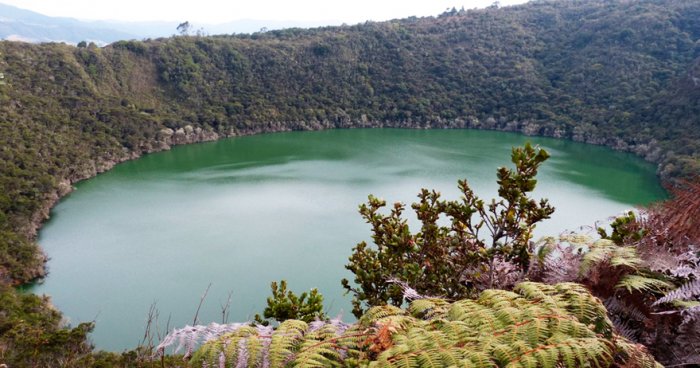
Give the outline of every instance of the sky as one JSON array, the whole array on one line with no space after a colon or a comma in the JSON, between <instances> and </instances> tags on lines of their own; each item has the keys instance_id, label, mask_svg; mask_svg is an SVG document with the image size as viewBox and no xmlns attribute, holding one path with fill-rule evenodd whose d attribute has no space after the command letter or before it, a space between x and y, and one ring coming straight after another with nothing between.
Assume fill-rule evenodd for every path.
<instances>
[{"instance_id":1,"label":"sky","mask_svg":"<svg viewBox=\"0 0 700 368\"><path fill-rule=\"evenodd\" d=\"M69 17L86 20L153 21L185 21L214 24L243 19L294 21L329 21L353 24L369 20L378 21L411 16L427 16L436 15L452 7L469 9L490 6L495 0L305 0L118 0L0 0L0 2L51 16ZM523 3L527 0L499 0L501 6Z\"/></svg>"}]
</instances>

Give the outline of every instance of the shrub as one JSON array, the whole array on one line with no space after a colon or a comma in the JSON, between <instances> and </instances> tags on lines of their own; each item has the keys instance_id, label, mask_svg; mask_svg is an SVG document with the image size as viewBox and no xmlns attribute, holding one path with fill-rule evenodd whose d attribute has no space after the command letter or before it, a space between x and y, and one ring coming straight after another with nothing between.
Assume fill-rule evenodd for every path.
<instances>
[{"instance_id":1,"label":"shrub","mask_svg":"<svg viewBox=\"0 0 700 368\"><path fill-rule=\"evenodd\" d=\"M407 222L403 217L404 205L396 202L388 216L378 212L387 205L385 201L370 196L368 203L360 206L360 213L372 227L375 249L364 242L357 244L346 268L355 274L355 287L346 279L342 280L343 287L354 295L352 312L358 317L362 314L364 306L375 306L387 304L398 306L404 301L400 286L387 281L396 280L408 283L420 293L455 299L473 295L481 289L512 286L529 265L532 248L531 237L536 224L551 215L555 209L544 198L538 202L528 196L536 187L535 177L539 167L549 156L545 150L527 144L522 148L514 148L511 157L516 169L499 168L497 174L500 200L493 199L488 203L476 196L465 179L457 183L463 198L453 201L441 200L439 192L423 189L412 207L422 224L421 230L415 234L410 231ZM451 225L445 227L437 222L445 216Z\"/></svg>"}]
</instances>

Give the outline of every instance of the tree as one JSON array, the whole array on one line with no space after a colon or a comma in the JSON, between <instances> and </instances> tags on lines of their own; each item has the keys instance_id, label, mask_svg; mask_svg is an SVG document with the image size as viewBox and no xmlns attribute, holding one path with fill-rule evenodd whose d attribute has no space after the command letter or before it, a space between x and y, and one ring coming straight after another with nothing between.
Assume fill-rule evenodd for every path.
<instances>
[{"instance_id":1,"label":"tree","mask_svg":"<svg viewBox=\"0 0 700 368\"><path fill-rule=\"evenodd\" d=\"M266 319L273 319L280 322L290 319L297 319L306 322L311 322L318 319L325 319L326 317L323 311L323 297L315 288L298 296L291 291L287 291L287 284L286 280L281 280L279 284L276 282L271 282L272 296L267 298L267 305L262 316ZM269 324L259 315L255 315L255 321L264 325Z\"/></svg>"},{"instance_id":2,"label":"tree","mask_svg":"<svg viewBox=\"0 0 700 368\"><path fill-rule=\"evenodd\" d=\"M488 203L476 196L465 179L457 182L463 198L456 201L441 200L439 192L423 189L418 196L420 201L411 205L422 225L421 232L412 234L403 216L404 205L396 202L388 216L380 213L386 202L370 195L368 203L360 206L360 214L372 227L375 249L362 242L355 247L346 268L355 274L355 287L346 279L341 280L343 287L353 295L353 313L359 317L363 311L363 305L370 306L389 304L399 306L404 301L400 285L388 281L405 282L420 293L455 299L467 297L487 288L512 287L527 269L532 251L532 233L537 223L549 217L555 211L545 198L537 202L527 195L535 189L537 169L549 156L545 150L533 147L528 143L522 148L514 148L511 157L516 169L498 168L499 200L493 199ZM450 219L449 227L438 224L440 217Z\"/></svg>"},{"instance_id":3,"label":"tree","mask_svg":"<svg viewBox=\"0 0 700 368\"><path fill-rule=\"evenodd\" d=\"M179 24L176 29L180 34L180 35L184 36L189 34L191 28L191 24L187 21L184 22Z\"/></svg>"}]
</instances>

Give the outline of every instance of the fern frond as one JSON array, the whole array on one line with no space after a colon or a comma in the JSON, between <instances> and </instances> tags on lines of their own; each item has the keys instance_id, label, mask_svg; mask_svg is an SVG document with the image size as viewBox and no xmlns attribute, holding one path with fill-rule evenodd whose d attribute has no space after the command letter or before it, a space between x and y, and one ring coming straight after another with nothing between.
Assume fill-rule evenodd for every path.
<instances>
[{"instance_id":1,"label":"fern frond","mask_svg":"<svg viewBox=\"0 0 700 368\"><path fill-rule=\"evenodd\" d=\"M667 282L659 279L645 276L638 274L630 274L622 277L616 286L616 288L622 288L626 289L630 292L636 291L645 292L645 291L652 292L661 292L665 289L673 288L673 286Z\"/></svg>"},{"instance_id":2,"label":"fern frond","mask_svg":"<svg viewBox=\"0 0 700 368\"><path fill-rule=\"evenodd\" d=\"M337 349L336 343L332 341L320 341L312 339L308 339L301 345L300 350L295 356L292 365L300 367L332 367L341 366L342 354Z\"/></svg>"},{"instance_id":3,"label":"fern frond","mask_svg":"<svg viewBox=\"0 0 700 368\"><path fill-rule=\"evenodd\" d=\"M683 285L676 289L671 291L664 296L653 303L653 306L678 300L683 300L692 298L700 295L700 280L694 280Z\"/></svg>"},{"instance_id":4,"label":"fern frond","mask_svg":"<svg viewBox=\"0 0 700 368\"><path fill-rule=\"evenodd\" d=\"M646 352L612 333L612 325L601 302L580 285L567 283L555 285L520 283L514 291L490 290L484 292L476 299L467 299L449 303L443 300L416 300L407 308L412 314L400 308L388 306L371 308L356 324L350 326L337 321L316 321L309 324L289 319L273 331L268 327L241 326L236 330L207 342L199 348L191 362L193 367L339 367L343 366L400 367L609 367L621 357L631 362L655 362Z\"/></svg>"},{"instance_id":5,"label":"fern frond","mask_svg":"<svg viewBox=\"0 0 700 368\"><path fill-rule=\"evenodd\" d=\"M489 355L483 352L477 351L464 351L464 357L461 362L461 366L466 367L490 368L497 367L496 363L492 359Z\"/></svg>"},{"instance_id":6,"label":"fern frond","mask_svg":"<svg viewBox=\"0 0 700 368\"><path fill-rule=\"evenodd\" d=\"M303 367L327 367L338 366L352 347L352 343L343 338L338 338L348 329L348 325L337 319L328 321L316 321L311 323L305 336L305 340L294 357L293 365Z\"/></svg>"},{"instance_id":7,"label":"fern frond","mask_svg":"<svg viewBox=\"0 0 700 368\"><path fill-rule=\"evenodd\" d=\"M163 355L167 347L177 343L174 353L177 353L184 348L188 356L198 344L215 339L223 335L237 330L247 325L243 323L222 324L212 323L206 326L201 325L191 326L186 326L180 329L175 329L164 337L163 341L156 347L156 355Z\"/></svg>"},{"instance_id":8,"label":"fern frond","mask_svg":"<svg viewBox=\"0 0 700 368\"><path fill-rule=\"evenodd\" d=\"M610 261L609 261L611 266L616 267L622 266L631 268L636 269L642 264L642 260L638 257L637 252L635 248L630 246L616 246L611 254Z\"/></svg>"},{"instance_id":9,"label":"fern frond","mask_svg":"<svg viewBox=\"0 0 700 368\"><path fill-rule=\"evenodd\" d=\"M614 296L607 298L604 302L604 306L608 309L609 314L614 315L621 316L628 320L632 320L642 322L647 319L646 315L641 311L635 307L626 303Z\"/></svg>"},{"instance_id":10,"label":"fern frond","mask_svg":"<svg viewBox=\"0 0 700 368\"><path fill-rule=\"evenodd\" d=\"M515 287L513 291L523 296L529 300L536 301L540 306L552 309L558 308L559 306L556 300L551 297L556 291L553 286L549 285L531 282L522 282Z\"/></svg>"},{"instance_id":11,"label":"fern frond","mask_svg":"<svg viewBox=\"0 0 700 368\"><path fill-rule=\"evenodd\" d=\"M616 338L615 343L618 347L621 355L623 355L623 361L626 366L645 368L663 368L663 366L650 357L646 349L643 345L632 343L624 339Z\"/></svg>"},{"instance_id":12,"label":"fern frond","mask_svg":"<svg viewBox=\"0 0 700 368\"><path fill-rule=\"evenodd\" d=\"M452 304L447 313L447 318L456 321L460 321L469 326L475 327L478 325L489 325L494 331L500 328L498 321L493 314L493 311L479 304L472 300L462 300Z\"/></svg>"},{"instance_id":13,"label":"fern frond","mask_svg":"<svg viewBox=\"0 0 700 368\"><path fill-rule=\"evenodd\" d=\"M412 302L409 306L408 310L412 316L417 318L424 319L429 319L433 316L443 314L447 311L447 307L450 303L445 300L441 299L419 299Z\"/></svg>"},{"instance_id":14,"label":"fern frond","mask_svg":"<svg viewBox=\"0 0 700 368\"><path fill-rule=\"evenodd\" d=\"M589 251L584 254L580 270L582 274L586 274L596 265L605 262L609 263L612 267L627 267L632 269L636 269L643 263L639 257L635 248L627 246L618 246L609 240L601 239L590 244Z\"/></svg>"},{"instance_id":15,"label":"fern frond","mask_svg":"<svg viewBox=\"0 0 700 368\"><path fill-rule=\"evenodd\" d=\"M294 353L296 345L300 343L308 327L308 324L302 321L296 320L286 320L279 325L277 329L272 335L269 351L270 359L270 364L273 366L283 366Z\"/></svg>"},{"instance_id":16,"label":"fern frond","mask_svg":"<svg viewBox=\"0 0 700 368\"><path fill-rule=\"evenodd\" d=\"M245 346L245 340L251 338L260 336L260 331L254 327L249 325L243 325L233 332L223 335L216 339L202 345L195 353L192 358L192 362L206 363L212 366L219 366L219 361L230 362L237 362L241 360L241 343L246 351L243 355L246 355L245 362L247 362L247 346ZM223 359L220 357L223 352Z\"/></svg>"},{"instance_id":17,"label":"fern frond","mask_svg":"<svg viewBox=\"0 0 700 368\"><path fill-rule=\"evenodd\" d=\"M690 301L682 300L675 300L670 303L675 307L685 309L693 308L696 307L700 306L700 301L696 301L694 300Z\"/></svg>"},{"instance_id":18,"label":"fern frond","mask_svg":"<svg viewBox=\"0 0 700 368\"><path fill-rule=\"evenodd\" d=\"M407 315L406 311L400 308L393 306L389 305L380 306L371 308L362 316L361 321L364 324L369 324L383 320L389 318L397 316L403 316Z\"/></svg>"}]
</instances>

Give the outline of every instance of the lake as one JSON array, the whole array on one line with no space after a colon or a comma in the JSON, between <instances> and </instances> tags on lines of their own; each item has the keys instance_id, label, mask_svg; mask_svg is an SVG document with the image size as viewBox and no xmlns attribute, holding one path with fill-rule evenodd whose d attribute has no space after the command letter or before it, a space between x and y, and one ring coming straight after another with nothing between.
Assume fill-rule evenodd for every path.
<instances>
[{"instance_id":1,"label":"lake","mask_svg":"<svg viewBox=\"0 0 700 368\"><path fill-rule=\"evenodd\" d=\"M456 180L466 177L482 199L496 196L496 167L510 165L511 148L529 141L547 149L552 157L541 167L535 198L546 197L557 208L553 218L537 226L538 237L593 225L627 209L664 198L665 194L654 172L654 166L631 155L596 146L502 132L463 130L360 129L266 134L179 147L115 166L113 170L81 183L53 209L51 218L40 231L39 241L49 256L49 277L29 291L49 295L71 324L94 320L98 323L92 337L97 349L116 351L134 348L143 337L149 307L155 302L160 314L159 328L163 329L170 316L170 328L191 324L201 297L211 282L211 287L199 313L200 324L222 320L221 309L231 292L230 321L248 321L265 308L271 281L287 279L292 290L299 293L316 287L325 297L324 304L329 314L351 320L350 296L344 296L339 279L353 277L343 267L357 242L370 240L370 228L356 211L371 193L392 203L398 201L412 203L421 187L438 190L449 199L457 198Z\"/></svg>"}]
</instances>

